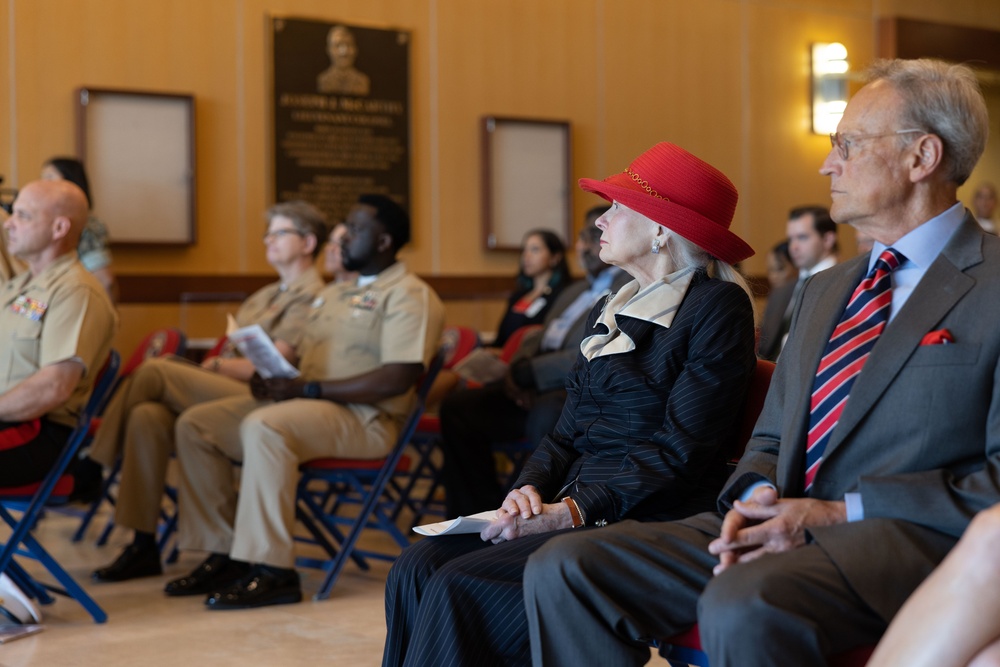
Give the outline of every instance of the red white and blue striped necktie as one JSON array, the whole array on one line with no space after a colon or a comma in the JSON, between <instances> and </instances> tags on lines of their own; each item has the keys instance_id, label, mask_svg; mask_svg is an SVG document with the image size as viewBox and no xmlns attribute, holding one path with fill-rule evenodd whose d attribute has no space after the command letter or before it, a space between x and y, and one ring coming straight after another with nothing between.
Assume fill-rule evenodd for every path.
<instances>
[{"instance_id":1,"label":"red white and blue striped necktie","mask_svg":"<svg viewBox=\"0 0 1000 667\"><path fill-rule=\"evenodd\" d=\"M857 287L829 341L817 371L811 396L810 415L806 455L805 492L810 490L822 462L824 450L847 402L851 388L888 321L891 304L891 273L907 259L902 254L890 247L883 251L866 277Z\"/></svg>"}]
</instances>

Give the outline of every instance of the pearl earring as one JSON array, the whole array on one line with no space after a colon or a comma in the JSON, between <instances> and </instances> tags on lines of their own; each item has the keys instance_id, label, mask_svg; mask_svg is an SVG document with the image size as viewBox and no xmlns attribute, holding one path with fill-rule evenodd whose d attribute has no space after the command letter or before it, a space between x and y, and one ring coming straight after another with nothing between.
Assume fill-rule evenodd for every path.
<instances>
[{"instance_id":1,"label":"pearl earring","mask_svg":"<svg viewBox=\"0 0 1000 667\"><path fill-rule=\"evenodd\" d=\"M660 249L660 245L656 239L655 238L652 242L651 249L651 253L654 254L659 254Z\"/></svg>"}]
</instances>

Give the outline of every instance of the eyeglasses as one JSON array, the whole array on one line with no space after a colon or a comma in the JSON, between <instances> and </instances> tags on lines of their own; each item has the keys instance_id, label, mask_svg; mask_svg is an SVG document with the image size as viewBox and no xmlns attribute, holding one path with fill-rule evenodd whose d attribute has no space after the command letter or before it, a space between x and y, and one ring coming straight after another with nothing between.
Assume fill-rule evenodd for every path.
<instances>
[{"instance_id":1,"label":"eyeglasses","mask_svg":"<svg viewBox=\"0 0 1000 667\"><path fill-rule=\"evenodd\" d=\"M278 229L265 233L263 237L264 244L276 239L288 235L296 235L302 237L305 235L297 229Z\"/></svg>"},{"instance_id":2,"label":"eyeglasses","mask_svg":"<svg viewBox=\"0 0 1000 667\"><path fill-rule=\"evenodd\" d=\"M919 129L905 129L887 133L862 135L854 135L838 133L834 133L830 134L831 146L837 148L842 158L846 161L849 157L849 152L852 142L867 139L881 138L910 133L927 133L923 130Z\"/></svg>"}]
</instances>

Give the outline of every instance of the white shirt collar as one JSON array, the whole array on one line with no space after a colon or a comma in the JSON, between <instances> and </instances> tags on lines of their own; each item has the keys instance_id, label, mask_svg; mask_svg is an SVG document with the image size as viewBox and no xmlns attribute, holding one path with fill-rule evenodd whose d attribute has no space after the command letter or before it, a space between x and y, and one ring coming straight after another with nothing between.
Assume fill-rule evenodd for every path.
<instances>
[{"instance_id":1,"label":"white shirt collar","mask_svg":"<svg viewBox=\"0 0 1000 667\"><path fill-rule=\"evenodd\" d=\"M581 351L590 361L595 357L629 352L635 349L635 342L618 327L618 317L625 316L646 321L668 329L694 277L695 268L691 267L672 273L640 291L638 281L634 280L622 287L605 305L596 324L602 324L608 329L608 333L593 334L581 342Z\"/></svg>"},{"instance_id":2,"label":"white shirt collar","mask_svg":"<svg viewBox=\"0 0 1000 667\"><path fill-rule=\"evenodd\" d=\"M810 277L824 270L831 268L837 264L837 259L835 255L830 255L823 259L810 269L808 270L800 270L799 276L800 280Z\"/></svg>"}]
</instances>

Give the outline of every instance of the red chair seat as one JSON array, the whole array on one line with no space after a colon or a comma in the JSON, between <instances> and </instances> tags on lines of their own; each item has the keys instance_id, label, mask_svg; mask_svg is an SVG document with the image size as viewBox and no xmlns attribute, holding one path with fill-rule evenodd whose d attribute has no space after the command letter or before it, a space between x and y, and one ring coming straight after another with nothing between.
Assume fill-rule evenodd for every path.
<instances>
[{"instance_id":1,"label":"red chair seat","mask_svg":"<svg viewBox=\"0 0 1000 667\"><path fill-rule=\"evenodd\" d=\"M875 646L861 646L841 653L830 656L829 667L864 667L874 651ZM661 651L661 655L667 656L667 645L680 647L696 651L702 650L698 626L697 624L690 629L663 642L664 647Z\"/></svg>"},{"instance_id":2,"label":"red chair seat","mask_svg":"<svg viewBox=\"0 0 1000 667\"><path fill-rule=\"evenodd\" d=\"M687 631L670 639L667 643L697 650L702 650L698 625L696 624Z\"/></svg>"},{"instance_id":3,"label":"red chair seat","mask_svg":"<svg viewBox=\"0 0 1000 667\"><path fill-rule=\"evenodd\" d=\"M0 497L7 499L15 499L22 498L29 500L32 498L41 486L41 482L37 482L31 484L14 487L6 487L0 488ZM50 498L54 499L67 497L72 493L74 485L74 478L70 475L62 475L56 484Z\"/></svg>"},{"instance_id":4,"label":"red chair seat","mask_svg":"<svg viewBox=\"0 0 1000 667\"><path fill-rule=\"evenodd\" d=\"M417 426L416 433L424 437L441 434L441 427L440 416L436 414L425 414L419 419Z\"/></svg>"},{"instance_id":5,"label":"red chair seat","mask_svg":"<svg viewBox=\"0 0 1000 667\"><path fill-rule=\"evenodd\" d=\"M449 369L468 355L474 349L480 346L479 334L472 328L461 326L451 326L444 329L441 338L441 345L445 353L443 368Z\"/></svg>"},{"instance_id":6,"label":"red chair seat","mask_svg":"<svg viewBox=\"0 0 1000 667\"><path fill-rule=\"evenodd\" d=\"M327 470L358 470L379 471L385 462L385 459L349 459L326 458L322 459L314 459L303 464L302 469ZM403 455L400 459L396 467L396 471L409 471L411 462L407 455Z\"/></svg>"}]
</instances>

